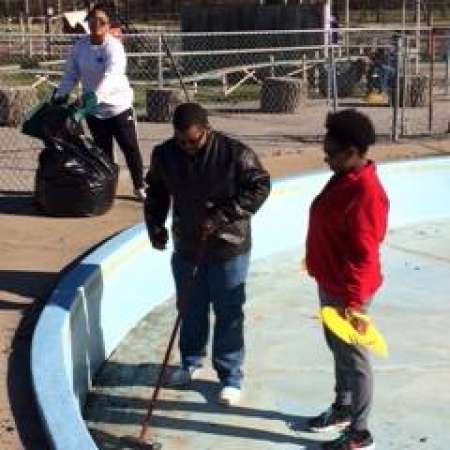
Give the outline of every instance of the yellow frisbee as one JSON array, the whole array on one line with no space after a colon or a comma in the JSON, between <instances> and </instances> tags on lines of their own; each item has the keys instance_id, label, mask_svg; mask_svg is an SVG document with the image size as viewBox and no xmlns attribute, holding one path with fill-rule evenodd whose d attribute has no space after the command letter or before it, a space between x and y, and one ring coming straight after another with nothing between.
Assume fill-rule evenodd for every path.
<instances>
[{"instance_id":1,"label":"yellow frisbee","mask_svg":"<svg viewBox=\"0 0 450 450\"><path fill-rule=\"evenodd\" d=\"M362 314L357 314L358 317L364 320L368 323L368 327L366 333L362 334L357 331L348 320L342 317L335 308L327 306L321 309L320 316L323 322L328 329L347 344L363 346L367 348L379 357L388 358L388 348L384 338L371 322L369 316Z\"/></svg>"}]
</instances>

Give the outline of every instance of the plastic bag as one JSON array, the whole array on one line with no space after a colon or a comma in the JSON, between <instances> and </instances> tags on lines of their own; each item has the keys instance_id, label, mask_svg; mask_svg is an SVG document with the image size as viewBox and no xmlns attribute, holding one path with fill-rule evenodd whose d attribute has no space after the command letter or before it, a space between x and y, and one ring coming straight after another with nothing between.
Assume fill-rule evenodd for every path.
<instances>
[{"instance_id":1,"label":"plastic bag","mask_svg":"<svg viewBox=\"0 0 450 450\"><path fill-rule=\"evenodd\" d=\"M74 107L67 105L57 105L53 104L48 101L44 101L31 111L26 118L22 126L22 132L27 135L33 137L46 141L67 132L70 132L73 128L72 116L74 112Z\"/></svg>"},{"instance_id":2,"label":"plastic bag","mask_svg":"<svg viewBox=\"0 0 450 450\"><path fill-rule=\"evenodd\" d=\"M100 215L108 211L113 206L118 180L118 166L113 162L89 139L83 136L74 137L70 141L65 139L55 139L47 142L46 148L41 152L35 180L35 199L39 207L46 213L53 216L63 216L78 217Z\"/></svg>"},{"instance_id":3,"label":"plastic bag","mask_svg":"<svg viewBox=\"0 0 450 450\"><path fill-rule=\"evenodd\" d=\"M48 214L54 216L61 216L78 217L99 215L108 211L113 206L118 180L118 166L106 156L102 150L95 146L92 140L84 136L81 121L95 106L97 100L94 93L83 96L81 107L75 103L69 104L64 103L58 104L50 99L45 101L32 110L24 122L22 129L23 133L42 140L46 146L39 156L39 162L35 180L35 199L38 207Z\"/></svg>"},{"instance_id":4,"label":"plastic bag","mask_svg":"<svg viewBox=\"0 0 450 450\"><path fill-rule=\"evenodd\" d=\"M95 107L97 103L97 98L95 93L84 94L79 105L75 102L69 104L65 102L59 103L55 103L53 96L45 100L34 108L28 113L22 126L22 132L28 135L45 141L57 137L66 137L73 134L77 135L82 134L81 120L87 116Z\"/></svg>"}]
</instances>

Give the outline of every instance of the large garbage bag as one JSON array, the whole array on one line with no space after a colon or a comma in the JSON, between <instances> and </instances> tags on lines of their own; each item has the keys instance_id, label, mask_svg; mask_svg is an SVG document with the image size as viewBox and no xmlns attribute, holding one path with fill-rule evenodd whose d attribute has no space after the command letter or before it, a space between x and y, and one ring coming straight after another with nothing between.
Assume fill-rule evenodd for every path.
<instances>
[{"instance_id":1,"label":"large garbage bag","mask_svg":"<svg viewBox=\"0 0 450 450\"><path fill-rule=\"evenodd\" d=\"M51 99L47 99L36 106L28 113L22 126L22 133L45 141L57 137L63 137L68 135L66 134L77 135L82 134L83 131L80 123L83 118L93 110L97 102L94 92L83 95L82 103L79 105L75 103L54 103Z\"/></svg>"},{"instance_id":2,"label":"large garbage bag","mask_svg":"<svg viewBox=\"0 0 450 450\"><path fill-rule=\"evenodd\" d=\"M95 146L94 142L83 134L83 129L80 123L82 117L79 113L80 109L73 105L56 105L49 102L44 102L31 113L23 125L22 131L26 134L41 139L46 146L39 156L39 162L35 180L35 199L38 206L46 213L53 216L63 216L78 217L99 215L105 213L112 207L117 187L118 175L118 166L106 156L102 150Z\"/></svg>"},{"instance_id":3,"label":"large garbage bag","mask_svg":"<svg viewBox=\"0 0 450 450\"><path fill-rule=\"evenodd\" d=\"M65 216L78 217L99 215L105 213L112 207L117 187L118 173L118 166L114 163L89 139L85 137L76 137L72 142L66 141L49 141L39 157L39 163L35 179L35 199L39 207L46 213L53 216Z\"/></svg>"}]
</instances>

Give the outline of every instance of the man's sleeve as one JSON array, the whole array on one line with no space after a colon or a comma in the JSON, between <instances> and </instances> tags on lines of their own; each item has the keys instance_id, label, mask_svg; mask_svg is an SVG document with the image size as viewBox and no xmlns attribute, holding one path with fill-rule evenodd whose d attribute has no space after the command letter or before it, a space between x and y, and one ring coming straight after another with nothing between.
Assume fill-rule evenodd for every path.
<instances>
[{"instance_id":1,"label":"man's sleeve","mask_svg":"<svg viewBox=\"0 0 450 450\"><path fill-rule=\"evenodd\" d=\"M170 206L170 194L162 176L161 167L161 148L156 147L152 154L151 165L146 177L147 188L146 193L146 199L144 203L144 211L147 227L150 233L157 227L163 227L167 218L168 213Z\"/></svg>"},{"instance_id":2,"label":"man's sleeve","mask_svg":"<svg viewBox=\"0 0 450 450\"><path fill-rule=\"evenodd\" d=\"M214 211L220 223L225 224L244 218L248 218L255 214L265 201L270 193L271 185L269 173L265 170L254 151L244 146L239 156L238 165L238 182L239 186L238 193L234 198L227 200L224 204L216 205Z\"/></svg>"},{"instance_id":3,"label":"man's sleeve","mask_svg":"<svg viewBox=\"0 0 450 450\"><path fill-rule=\"evenodd\" d=\"M108 99L117 88L118 82L126 73L127 60L125 51L123 45L118 41L108 47L105 64L105 71L102 80L95 89L95 93L99 103L101 103Z\"/></svg>"},{"instance_id":4,"label":"man's sleeve","mask_svg":"<svg viewBox=\"0 0 450 450\"><path fill-rule=\"evenodd\" d=\"M348 232L348 244L349 246L347 255L348 259L346 278L346 286L347 294L345 300L346 306L358 309L369 299L364 298L365 286L370 283L372 278L378 269L380 262L379 248L381 243L384 239L386 233L387 225L388 203L386 197L377 193L366 192L362 194L360 199L354 203L348 212L347 216Z\"/></svg>"},{"instance_id":5,"label":"man's sleeve","mask_svg":"<svg viewBox=\"0 0 450 450\"><path fill-rule=\"evenodd\" d=\"M67 59L65 68L65 72L62 80L56 92L56 97L65 97L70 94L70 93L78 82L80 77L77 62L77 56L78 48L75 43Z\"/></svg>"}]
</instances>

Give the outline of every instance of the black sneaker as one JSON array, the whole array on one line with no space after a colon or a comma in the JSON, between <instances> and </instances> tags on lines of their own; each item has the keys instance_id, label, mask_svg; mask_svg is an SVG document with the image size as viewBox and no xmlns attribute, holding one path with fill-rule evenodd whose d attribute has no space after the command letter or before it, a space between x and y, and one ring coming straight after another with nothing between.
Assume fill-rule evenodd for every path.
<instances>
[{"instance_id":1,"label":"black sneaker","mask_svg":"<svg viewBox=\"0 0 450 450\"><path fill-rule=\"evenodd\" d=\"M320 415L309 420L308 425L309 430L314 432L335 431L333 430L341 431L345 429L350 425L351 421L351 406L338 406L334 403L329 409Z\"/></svg>"},{"instance_id":2,"label":"black sneaker","mask_svg":"<svg viewBox=\"0 0 450 450\"><path fill-rule=\"evenodd\" d=\"M335 440L329 442L322 445L322 450L375 450L375 444L372 436L370 432L366 430L364 431L347 430L341 437Z\"/></svg>"}]
</instances>

